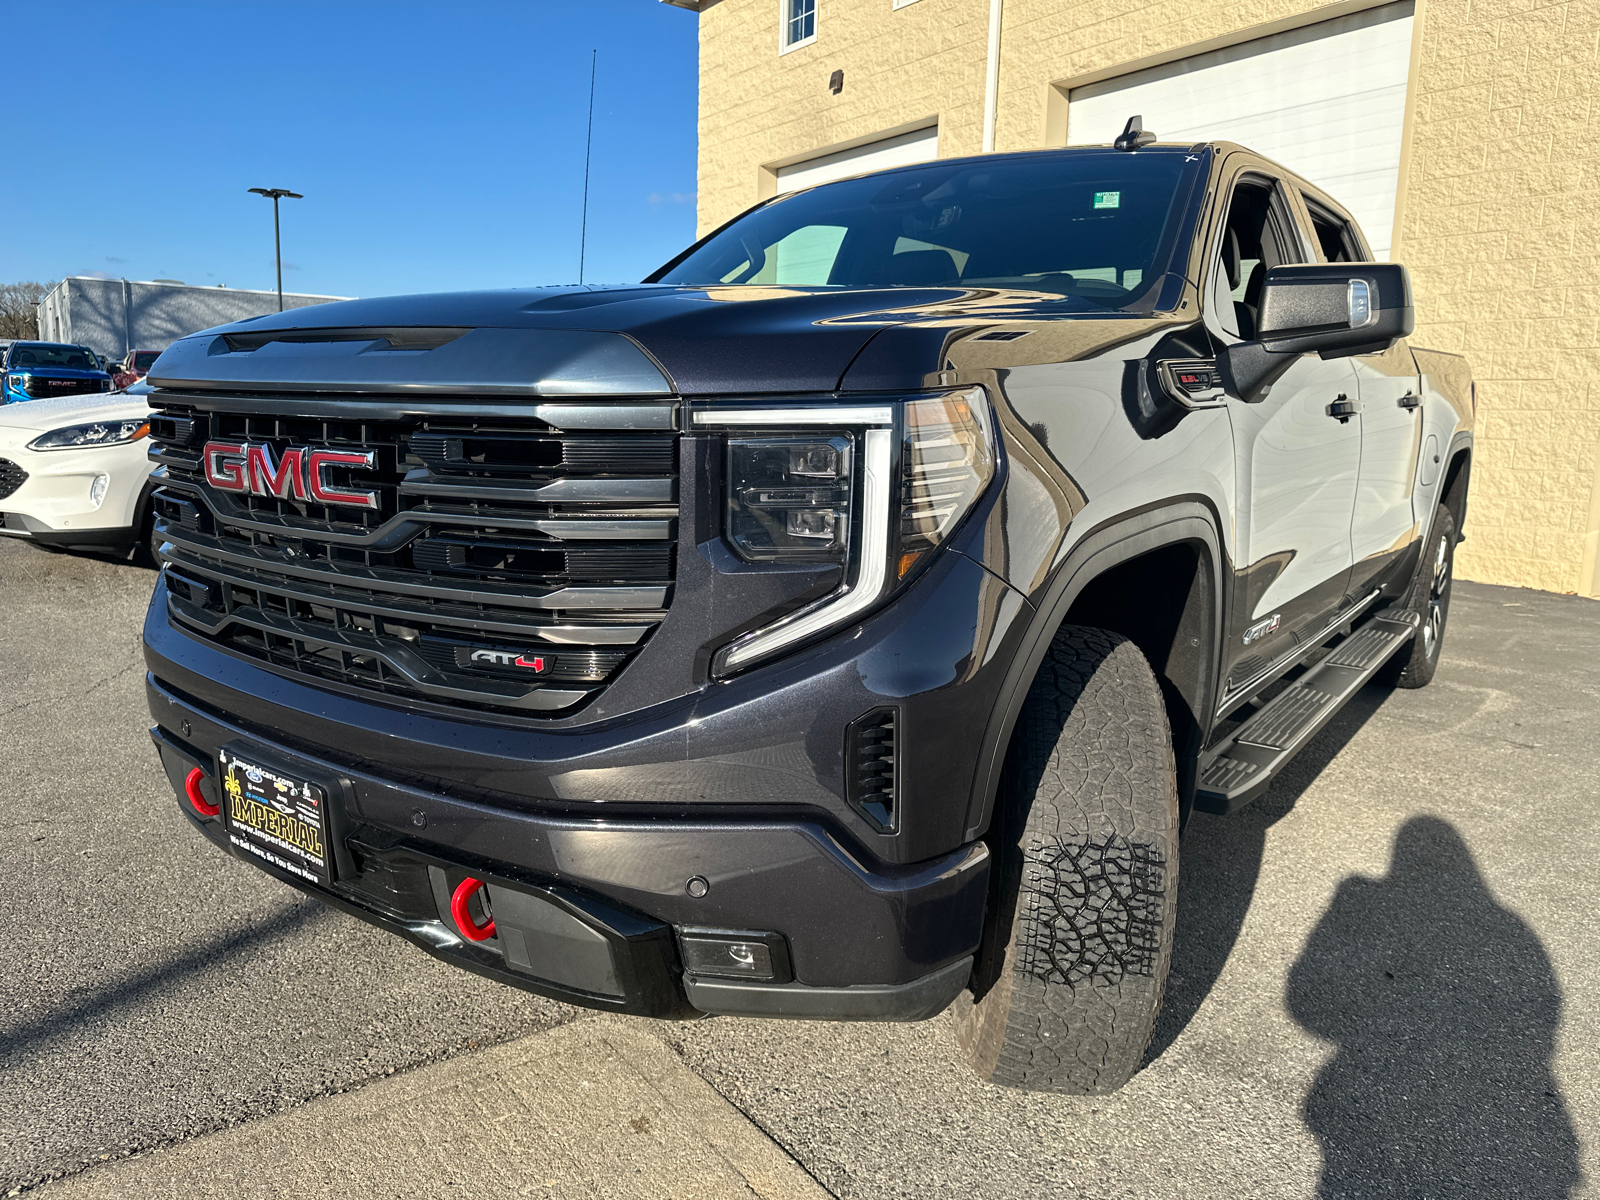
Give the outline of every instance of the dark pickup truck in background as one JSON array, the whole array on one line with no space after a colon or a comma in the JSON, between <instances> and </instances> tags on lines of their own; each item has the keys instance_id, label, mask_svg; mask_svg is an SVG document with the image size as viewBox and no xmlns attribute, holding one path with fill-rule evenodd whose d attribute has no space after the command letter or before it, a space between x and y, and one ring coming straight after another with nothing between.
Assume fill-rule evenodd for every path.
<instances>
[{"instance_id":1,"label":"dark pickup truck in background","mask_svg":"<svg viewBox=\"0 0 1600 1200\"><path fill-rule=\"evenodd\" d=\"M1131 125L1119 145L947 160L822 185L765 202L709 235L642 284L362 300L273 315L181 339L150 370L160 576L145 629L153 734L186 816L214 844L463 968L579 1005L675 1019L704 1013L830 1019L920 1020L954 1004L958 1042L985 1079L1053 1091L1110 1091L1137 1067L1159 1007L1174 934L1180 827L1194 808L1222 814L1251 801L1363 683L1427 684L1438 660L1467 488L1474 392L1463 360L1409 345L1413 305L1404 268L1371 261L1363 235L1334 198L1235 144L1160 145Z\"/></svg>"}]
</instances>

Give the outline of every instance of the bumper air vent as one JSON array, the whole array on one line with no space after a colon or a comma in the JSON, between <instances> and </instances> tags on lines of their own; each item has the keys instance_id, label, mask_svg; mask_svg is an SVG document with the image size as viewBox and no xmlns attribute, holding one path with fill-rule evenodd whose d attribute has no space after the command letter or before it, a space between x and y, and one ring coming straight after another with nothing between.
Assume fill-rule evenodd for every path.
<instances>
[{"instance_id":1,"label":"bumper air vent","mask_svg":"<svg viewBox=\"0 0 1600 1200\"><path fill-rule=\"evenodd\" d=\"M893 832L897 828L898 806L898 780L896 747L899 712L891 707L871 710L852 724L847 734L846 764L849 799L876 827L885 832Z\"/></svg>"},{"instance_id":2,"label":"bumper air vent","mask_svg":"<svg viewBox=\"0 0 1600 1200\"><path fill-rule=\"evenodd\" d=\"M6 498L13 494L29 478L28 473L15 463L9 460L0 458L0 499Z\"/></svg>"},{"instance_id":3,"label":"bumper air vent","mask_svg":"<svg viewBox=\"0 0 1600 1200\"><path fill-rule=\"evenodd\" d=\"M223 392L201 395L164 389L153 394L152 459L164 469L154 503L169 595L168 616L186 634L277 671L341 691L380 696L415 708L537 717L564 715L588 701L612 681L665 617L674 579L677 506L677 413L672 402L511 405L465 404L414 396L390 408L324 395L315 406L332 416L286 416L277 396ZM208 442L238 448L218 461L243 478L278 471L267 494L218 487L206 477L201 451ZM307 473L315 449L340 455L315 482ZM372 502L317 502L313 481L335 494Z\"/></svg>"}]
</instances>

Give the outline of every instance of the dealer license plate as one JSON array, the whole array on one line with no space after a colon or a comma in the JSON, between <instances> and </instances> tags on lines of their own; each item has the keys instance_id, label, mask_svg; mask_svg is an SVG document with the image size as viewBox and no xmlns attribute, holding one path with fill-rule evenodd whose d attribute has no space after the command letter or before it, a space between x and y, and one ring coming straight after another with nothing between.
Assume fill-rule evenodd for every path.
<instances>
[{"instance_id":1,"label":"dealer license plate","mask_svg":"<svg viewBox=\"0 0 1600 1200\"><path fill-rule=\"evenodd\" d=\"M241 851L311 882L327 883L330 879L326 790L317 784L262 763L246 748L224 747L219 753L219 775L223 782L225 822L231 843Z\"/></svg>"}]
</instances>

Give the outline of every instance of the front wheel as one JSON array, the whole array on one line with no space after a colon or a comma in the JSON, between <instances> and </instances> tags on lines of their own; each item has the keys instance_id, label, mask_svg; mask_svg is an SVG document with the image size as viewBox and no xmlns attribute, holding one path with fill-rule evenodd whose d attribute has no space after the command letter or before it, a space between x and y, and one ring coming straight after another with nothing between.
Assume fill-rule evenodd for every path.
<instances>
[{"instance_id":1,"label":"front wheel","mask_svg":"<svg viewBox=\"0 0 1600 1200\"><path fill-rule=\"evenodd\" d=\"M1438 664L1448 615L1453 581L1453 554L1457 538L1454 517L1450 509L1442 505L1437 510L1428 540L1423 549L1407 607L1421 616L1421 623L1410 643L1396 654L1384 668L1385 681L1396 687L1412 689L1423 687L1432 681Z\"/></svg>"},{"instance_id":2,"label":"front wheel","mask_svg":"<svg viewBox=\"0 0 1600 1200\"><path fill-rule=\"evenodd\" d=\"M971 991L956 1000L956 1038L970 1064L987 1081L1031 1090L1101 1095L1119 1088L1139 1066L1162 1001L1176 921L1179 813L1174 758L1165 707L1156 677L1137 645L1112 632L1065 625L1056 635L1025 702L1002 777L993 838L998 885Z\"/></svg>"}]
</instances>

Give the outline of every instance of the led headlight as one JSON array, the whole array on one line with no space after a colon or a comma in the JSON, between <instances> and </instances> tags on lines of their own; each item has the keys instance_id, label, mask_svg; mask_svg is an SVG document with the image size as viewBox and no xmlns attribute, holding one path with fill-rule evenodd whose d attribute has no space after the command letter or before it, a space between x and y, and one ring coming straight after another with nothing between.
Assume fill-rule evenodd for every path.
<instances>
[{"instance_id":1,"label":"led headlight","mask_svg":"<svg viewBox=\"0 0 1600 1200\"><path fill-rule=\"evenodd\" d=\"M14 373L4 375L5 386L11 390L26 393L28 376Z\"/></svg>"},{"instance_id":2,"label":"led headlight","mask_svg":"<svg viewBox=\"0 0 1600 1200\"><path fill-rule=\"evenodd\" d=\"M995 458L987 401L980 388L883 404L697 410L695 427L727 429L723 533L736 552L748 562L837 563L844 568L844 581L833 594L725 645L712 662L717 674L729 674L857 617L902 586L951 534L994 476Z\"/></svg>"},{"instance_id":3,"label":"led headlight","mask_svg":"<svg viewBox=\"0 0 1600 1200\"><path fill-rule=\"evenodd\" d=\"M123 444L145 438L149 432L149 422L147 416L115 422L99 422L60 428L44 434L28 443L28 448L37 451L63 450L108 445Z\"/></svg>"}]
</instances>

